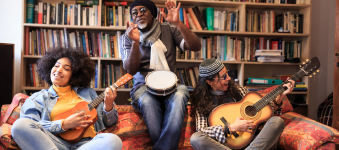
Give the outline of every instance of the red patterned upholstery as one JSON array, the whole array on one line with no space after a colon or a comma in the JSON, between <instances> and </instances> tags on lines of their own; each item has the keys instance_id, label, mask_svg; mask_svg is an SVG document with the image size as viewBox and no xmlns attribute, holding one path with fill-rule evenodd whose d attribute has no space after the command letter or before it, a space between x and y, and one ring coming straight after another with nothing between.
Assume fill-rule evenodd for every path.
<instances>
[{"instance_id":1,"label":"red patterned upholstery","mask_svg":"<svg viewBox=\"0 0 339 150\"><path fill-rule=\"evenodd\" d=\"M335 143L339 144L338 139L339 134L338 131L330 127L321 124L313 120L298 114L291 112L293 109L287 98L284 96L283 103L283 113L289 112L281 116L285 121L285 128L280 138L279 144L279 148L284 149L306 149L329 150L335 150ZM117 105L116 108L118 110L119 120L117 124L101 132L108 132L116 134L123 140L123 150L136 150L147 149L151 149L152 145L147 128L141 114L135 110L131 105ZM192 150L190 143L190 136L195 132L195 118L191 117L192 110L189 105L185 114L184 125L181 134L180 142L178 146L180 150ZM3 146L13 141L10 135L4 135L0 140L0 150L7 150L6 146ZM9 118L8 123L13 123L19 116L19 110L15 110ZM275 87L272 87L259 92L258 93L264 96L271 91ZM3 117L9 105L3 105L1 109L1 118Z\"/></svg>"},{"instance_id":2,"label":"red patterned upholstery","mask_svg":"<svg viewBox=\"0 0 339 150\"><path fill-rule=\"evenodd\" d=\"M113 133L117 135L122 139L123 143L123 150L127 150L152 149L152 143L146 126L141 114L136 111L132 106L128 105L117 105L116 108L118 112L119 116L119 120L117 124L101 132L109 133L107 132ZM191 117L191 108L189 105L187 108L187 112L185 113L184 124L181 134L179 145L179 149L185 150L188 149L192 149L190 143L190 137L195 131L195 119Z\"/></svg>"},{"instance_id":3,"label":"red patterned upholstery","mask_svg":"<svg viewBox=\"0 0 339 150\"><path fill-rule=\"evenodd\" d=\"M333 128L315 121L309 118L303 116L299 114L292 112L288 112L281 116L285 122L285 128L280 138L279 144L279 148L288 149L295 149L302 150L311 149L315 149L325 143L329 142L333 142L339 145L339 131ZM326 147L323 148L326 149Z\"/></svg>"}]
</instances>

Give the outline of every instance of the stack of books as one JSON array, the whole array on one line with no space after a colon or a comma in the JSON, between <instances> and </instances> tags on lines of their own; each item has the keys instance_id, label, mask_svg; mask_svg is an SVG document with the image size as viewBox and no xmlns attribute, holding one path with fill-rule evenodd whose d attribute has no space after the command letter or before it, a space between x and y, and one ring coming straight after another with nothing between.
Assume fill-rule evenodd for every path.
<instances>
[{"instance_id":1,"label":"stack of books","mask_svg":"<svg viewBox=\"0 0 339 150\"><path fill-rule=\"evenodd\" d=\"M258 56L257 59L258 62L284 62L284 57L282 55L282 50L256 50L255 52L255 56Z\"/></svg>"},{"instance_id":2,"label":"stack of books","mask_svg":"<svg viewBox=\"0 0 339 150\"><path fill-rule=\"evenodd\" d=\"M295 82L295 88L294 86L293 91L307 91L307 85L306 87L305 82Z\"/></svg>"}]
</instances>

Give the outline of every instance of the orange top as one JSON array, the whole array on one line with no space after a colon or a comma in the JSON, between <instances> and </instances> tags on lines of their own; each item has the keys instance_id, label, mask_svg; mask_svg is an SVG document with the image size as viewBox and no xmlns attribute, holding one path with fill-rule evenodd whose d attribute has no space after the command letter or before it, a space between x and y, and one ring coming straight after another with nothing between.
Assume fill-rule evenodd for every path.
<instances>
[{"instance_id":1,"label":"orange top","mask_svg":"<svg viewBox=\"0 0 339 150\"><path fill-rule=\"evenodd\" d=\"M50 119L53 120L57 115L65 112L70 110L74 107L80 102L83 101L75 92L71 87L70 85L66 87L57 87L54 85L53 84L53 88L56 92L59 97L56 104L55 105L52 110ZM94 125L93 125L89 127L86 132L85 132L83 137L95 137L96 133L96 132L94 129Z\"/></svg>"}]
</instances>

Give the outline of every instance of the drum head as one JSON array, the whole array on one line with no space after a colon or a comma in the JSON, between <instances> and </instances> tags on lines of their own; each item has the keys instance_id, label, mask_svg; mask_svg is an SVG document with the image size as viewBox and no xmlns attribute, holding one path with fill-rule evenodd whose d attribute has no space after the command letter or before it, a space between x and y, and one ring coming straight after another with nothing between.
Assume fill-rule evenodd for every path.
<instances>
[{"instance_id":1,"label":"drum head","mask_svg":"<svg viewBox=\"0 0 339 150\"><path fill-rule=\"evenodd\" d=\"M168 89L174 86L177 82L177 78L175 74L173 72L169 71L154 71L147 75L145 79L146 79L146 83L149 87L153 89L157 89L161 90Z\"/></svg>"}]
</instances>

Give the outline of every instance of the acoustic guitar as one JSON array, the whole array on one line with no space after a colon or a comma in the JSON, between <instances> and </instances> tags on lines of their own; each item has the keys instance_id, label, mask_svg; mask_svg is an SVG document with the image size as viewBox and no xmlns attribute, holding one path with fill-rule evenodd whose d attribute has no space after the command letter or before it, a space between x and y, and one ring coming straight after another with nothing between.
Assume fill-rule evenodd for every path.
<instances>
[{"instance_id":1,"label":"acoustic guitar","mask_svg":"<svg viewBox=\"0 0 339 150\"><path fill-rule=\"evenodd\" d=\"M91 118L87 120L92 120L93 122L86 127L85 128L77 127L58 134L58 135L66 141L70 143L75 143L81 140L84 134L88 128L96 122L98 118L96 109L95 108L104 100L105 96L104 92L103 92L95 99L89 103L85 101L80 102L74 107L70 110L60 114L55 117L53 121L58 120L65 119L71 115L78 113L82 111L85 112L85 115L91 115ZM130 74L127 73L118 80L112 85L114 88L118 88L120 86L125 84L133 78Z\"/></svg>"},{"instance_id":2,"label":"acoustic guitar","mask_svg":"<svg viewBox=\"0 0 339 150\"><path fill-rule=\"evenodd\" d=\"M232 135L227 138L225 145L232 149L240 149L245 147L251 142L258 125L263 122L268 120L273 115L273 111L268 104L272 101L279 95L284 92L287 88L282 85L288 83L288 81L286 81L280 85L265 96L263 97L255 92L250 92L244 96L242 100L238 102L224 104L217 107L210 113L209 120L209 125L212 126L220 125L224 126L224 124L229 125L235 122L237 117L242 117L246 120L253 120L255 127L252 129L253 133L243 132L236 132L232 133ZM293 75L290 79L296 81L302 77L310 75L316 71L320 67L320 63L317 57L313 57L312 59L304 64L297 73Z\"/></svg>"}]
</instances>

